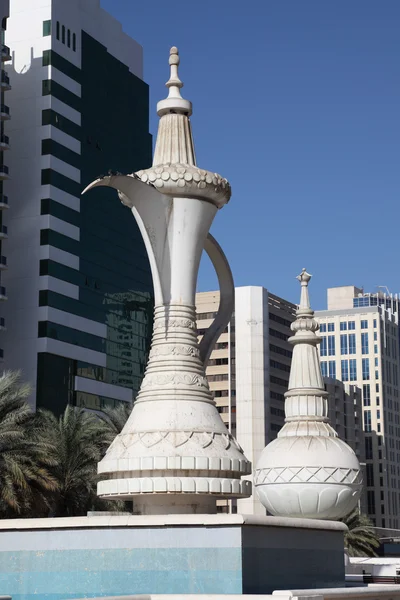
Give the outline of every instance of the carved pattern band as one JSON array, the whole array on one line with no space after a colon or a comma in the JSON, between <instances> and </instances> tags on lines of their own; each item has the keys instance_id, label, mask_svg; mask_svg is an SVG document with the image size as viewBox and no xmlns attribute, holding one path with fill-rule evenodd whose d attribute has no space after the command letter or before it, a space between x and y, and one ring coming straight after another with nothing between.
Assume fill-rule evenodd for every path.
<instances>
[{"instance_id":1,"label":"carved pattern band","mask_svg":"<svg viewBox=\"0 0 400 600\"><path fill-rule=\"evenodd\" d=\"M134 432L129 434L129 446L139 443L146 448L151 448L162 442L166 441L174 448L182 446L188 442L194 443L200 448L206 448L212 445L226 450L232 446L242 452L242 449L234 437L228 432L224 433L212 431L170 431L150 431ZM122 433L119 438L124 446L124 436Z\"/></svg>"},{"instance_id":2,"label":"carved pattern band","mask_svg":"<svg viewBox=\"0 0 400 600\"><path fill-rule=\"evenodd\" d=\"M176 372L174 373L160 373L152 375L146 375L142 382L141 389L146 390L159 387L173 385L183 385L194 386L208 390L209 390L208 379L204 376L192 373L180 373Z\"/></svg>"},{"instance_id":3,"label":"carved pattern band","mask_svg":"<svg viewBox=\"0 0 400 600\"><path fill-rule=\"evenodd\" d=\"M290 483L317 483L358 484L362 484L362 473L360 469L317 467L286 467L284 468L275 468L259 469L254 472L254 481L255 485Z\"/></svg>"},{"instance_id":4,"label":"carved pattern band","mask_svg":"<svg viewBox=\"0 0 400 600\"><path fill-rule=\"evenodd\" d=\"M251 495L252 484L249 480L229 479L224 479L196 477L149 477L147 478L113 479L99 482L97 492L99 496L119 496L152 493L197 494L233 495L236 497L247 497Z\"/></svg>"},{"instance_id":5,"label":"carved pattern band","mask_svg":"<svg viewBox=\"0 0 400 600\"><path fill-rule=\"evenodd\" d=\"M107 456L99 463L98 470L98 474L112 473L149 471L189 470L207 472L227 472L236 473L241 476L251 474L251 463L244 458L219 457L199 456L138 456L130 458L121 458L108 460Z\"/></svg>"},{"instance_id":6,"label":"carved pattern band","mask_svg":"<svg viewBox=\"0 0 400 600\"><path fill-rule=\"evenodd\" d=\"M135 175L143 182L152 185L166 193L172 193L175 191L178 193L192 194L198 196L200 191L202 195L206 195L212 200L228 202L231 195L231 188L229 182L218 174L205 170L199 168L193 165L169 164L165 164L145 170L138 171Z\"/></svg>"},{"instance_id":7,"label":"carved pattern band","mask_svg":"<svg viewBox=\"0 0 400 600\"><path fill-rule=\"evenodd\" d=\"M159 356L168 356L170 355L177 356L197 357L196 358L200 357L200 353L199 349L193 346L179 345L168 345L164 344L162 345L156 345L151 348L149 358L155 358Z\"/></svg>"},{"instance_id":8,"label":"carved pattern band","mask_svg":"<svg viewBox=\"0 0 400 600\"><path fill-rule=\"evenodd\" d=\"M153 330L163 329L167 330L171 328L188 328L196 331L197 326L195 321L191 319L179 318L171 318L166 320L165 318L156 317L154 323Z\"/></svg>"}]
</instances>

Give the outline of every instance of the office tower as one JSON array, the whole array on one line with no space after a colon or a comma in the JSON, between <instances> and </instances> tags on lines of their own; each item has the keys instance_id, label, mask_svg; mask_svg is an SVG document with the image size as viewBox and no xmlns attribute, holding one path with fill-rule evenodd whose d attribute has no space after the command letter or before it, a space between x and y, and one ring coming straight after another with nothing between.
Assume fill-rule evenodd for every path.
<instances>
[{"instance_id":1,"label":"office tower","mask_svg":"<svg viewBox=\"0 0 400 600\"><path fill-rule=\"evenodd\" d=\"M399 402L399 332L398 321L399 309L397 297L381 292L368 294L352 285L328 289L328 310L315 312L319 322L322 341L320 347L321 366L323 375L327 375L358 386L362 390L363 410L363 424L365 439L366 478L367 510L369 516L378 527L399 527L400 489L400 425Z\"/></svg>"},{"instance_id":2,"label":"office tower","mask_svg":"<svg viewBox=\"0 0 400 600\"><path fill-rule=\"evenodd\" d=\"M4 212L8 207L8 198L5 194L3 189L4 183L9 177L9 169L7 161L7 152L10 147L9 137L6 133L7 122L10 118L10 110L6 100L5 94L11 89L9 77L4 62L10 59L10 49L5 43L5 34L7 27L7 21L9 13L9 0L0 0L0 18L1 26L0 30L1 40L0 48L1 58L1 66L0 89L1 98L0 105L0 303L7 299L7 293L3 283L2 273L7 269L7 258L4 243L8 236L8 229L5 223ZM6 326L3 310L0 310L0 330L4 330ZM4 341L0 340L0 361L2 361L4 354L3 345Z\"/></svg>"},{"instance_id":3,"label":"office tower","mask_svg":"<svg viewBox=\"0 0 400 600\"><path fill-rule=\"evenodd\" d=\"M102 9L98 0L13 0L7 30L7 42L12 48L10 107L13 116L9 130L13 141L8 155L12 178L6 182L6 191L15 200L8 211L10 236L9 267L5 279L9 301L6 305L7 331L4 338L5 368L22 369L23 376L33 387L31 404L60 413L68 403L95 409L130 400L137 390L144 370L151 333L153 294L149 264L139 231L128 209L122 205L114 191L102 188L94 195L80 196L86 185L110 168L126 173L151 165L151 138L148 128L149 95L147 86L142 79L142 48L122 30L121 24Z\"/></svg>"},{"instance_id":4,"label":"office tower","mask_svg":"<svg viewBox=\"0 0 400 600\"><path fill-rule=\"evenodd\" d=\"M235 288L235 309L231 321L218 340L209 360L206 372L217 406L222 418L243 449L247 457L254 465L265 445L275 438L284 422L284 393L287 392L292 352L287 339L291 335L290 326L295 317L296 306L272 294L263 287L248 286ZM219 292L203 292L196 295L196 305L199 337L203 335L215 316L219 303ZM238 511L247 514L265 514L265 510L254 493L251 498L238 501ZM231 506L226 502L219 502L219 510L235 510L235 505Z\"/></svg>"}]
</instances>

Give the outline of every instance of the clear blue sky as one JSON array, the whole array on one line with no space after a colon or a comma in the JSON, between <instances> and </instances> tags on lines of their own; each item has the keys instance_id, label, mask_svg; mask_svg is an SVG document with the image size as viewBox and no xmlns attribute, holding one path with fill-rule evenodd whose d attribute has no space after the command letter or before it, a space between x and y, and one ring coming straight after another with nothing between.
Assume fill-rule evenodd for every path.
<instances>
[{"instance_id":1,"label":"clear blue sky","mask_svg":"<svg viewBox=\"0 0 400 600\"><path fill-rule=\"evenodd\" d=\"M304 266L314 275L311 289L314 308L325 308L326 287L355 284L373 292L376 285L387 285L392 292L399 292L400 109L400 0L373 0L201 0L102 0L102 6L122 22L124 30L144 46L145 79L151 90L151 130L154 136L157 126L155 103L166 95L169 46L177 45L181 55L180 75L185 85L182 94L195 104L192 118L198 165L228 177L234 190L231 202L218 213L211 232L224 248L232 268L236 285L262 285L286 299L298 302L298 284L294 278ZM199 290L215 289L216 279L208 262L203 260L199 280Z\"/></svg>"}]
</instances>

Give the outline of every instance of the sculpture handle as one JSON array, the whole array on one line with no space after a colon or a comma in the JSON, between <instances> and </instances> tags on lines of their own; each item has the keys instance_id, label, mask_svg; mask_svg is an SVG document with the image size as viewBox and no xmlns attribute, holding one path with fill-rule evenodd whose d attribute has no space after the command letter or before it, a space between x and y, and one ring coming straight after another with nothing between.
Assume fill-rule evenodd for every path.
<instances>
[{"instance_id":1,"label":"sculpture handle","mask_svg":"<svg viewBox=\"0 0 400 600\"><path fill-rule=\"evenodd\" d=\"M220 302L217 314L213 322L205 333L199 345L200 351L200 356L205 366L209 359L211 353L217 340L229 322L231 318L234 306L234 283L232 273L227 259L222 249L213 236L209 232L204 247L213 265L217 275L220 289Z\"/></svg>"}]
</instances>

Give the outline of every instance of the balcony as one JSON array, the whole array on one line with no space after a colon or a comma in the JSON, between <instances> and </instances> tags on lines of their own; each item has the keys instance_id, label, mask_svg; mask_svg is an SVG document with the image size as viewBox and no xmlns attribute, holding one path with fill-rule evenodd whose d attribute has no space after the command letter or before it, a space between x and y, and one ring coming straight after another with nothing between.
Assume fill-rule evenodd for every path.
<instances>
[{"instance_id":1,"label":"balcony","mask_svg":"<svg viewBox=\"0 0 400 600\"><path fill-rule=\"evenodd\" d=\"M3 120L8 120L11 118L10 113L10 109L7 105L3 104L1 104L0 107L0 120L5 121Z\"/></svg>"},{"instance_id":2,"label":"balcony","mask_svg":"<svg viewBox=\"0 0 400 600\"><path fill-rule=\"evenodd\" d=\"M0 210L4 210L9 208L8 200L8 196L4 195L0 195Z\"/></svg>"},{"instance_id":3,"label":"balcony","mask_svg":"<svg viewBox=\"0 0 400 600\"><path fill-rule=\"evenodd\" d=\"M4 135L0 135L0 151L4 151L10 149L9 138L8 136Z\"/></svg>"},{"instance_id":4,"label":"balcony","mask_svg":"<svg viewBox=\"0 0 400 600\"><path fill-rule=\"evenodd\" d=\"M12 59L10 49L7 45L3 44L2 43L1 50L1 60L4 61L8 61Z\"/></svg>"},{"instance_id":5,"label":"balcony","mask_svg":"<svg viewBox=\"0 0 400 600\"><path fill-rule=\"evenodd\" d=\"M6 292L6 288L4 286L0 286L0 301L4 301L8 299L7 296Z\"/></svg>"},{"instance_id":6,"label":"balcony","mask_svg":"<svg viewBox=\"0 0 400 600\"><path fill-rule=\"evenodd\" d=\"M3 271L7 269L7 257L5 256L0 256L0 270Z\"/></svg>"},{"instance_id":7,"label":"balcony","mask_svg":"<svg viewBox=\"0 0 400 600\"><path fill-rule=\"evenodd\" d=\"M8 166L4 165L0 165L0 180L8 180L9 178L9 170Z\"/></svg>"},{"instance_id":8,"label":"balcony","mask_svg":"<svg viewBox=\"0 0 400 600\"><path fill-rule=\"evenodd\" d=\"M4 71L2 71L1 74L0 83L0 87L3 92L10 90L11 90L10 78L9 78L8 74Z\"/></svg>"},{"instance_id":9,"label":"balcony","mask_svg":"<svg viewBox=\"0 0 400 600\"><path fill-rule=\"evenodd\" d=\"M0 225L0 240L3 240L8 238L8 230L7 226L3 225Z\"/></svg>"}]
</instances>

